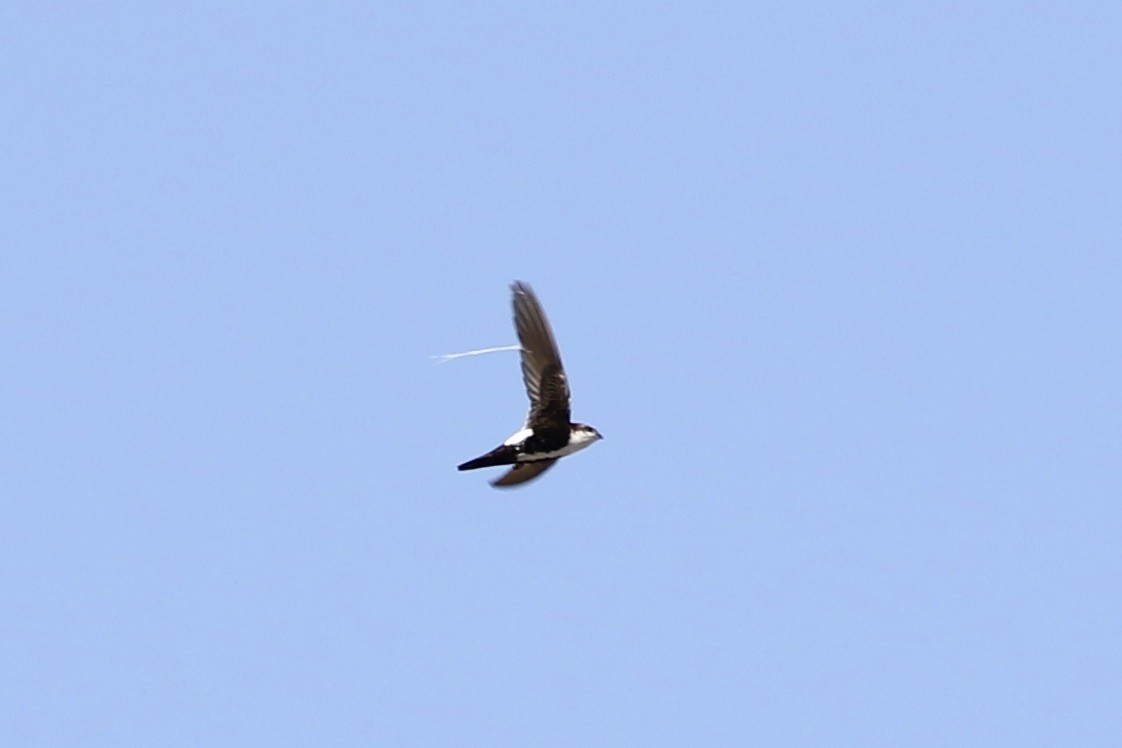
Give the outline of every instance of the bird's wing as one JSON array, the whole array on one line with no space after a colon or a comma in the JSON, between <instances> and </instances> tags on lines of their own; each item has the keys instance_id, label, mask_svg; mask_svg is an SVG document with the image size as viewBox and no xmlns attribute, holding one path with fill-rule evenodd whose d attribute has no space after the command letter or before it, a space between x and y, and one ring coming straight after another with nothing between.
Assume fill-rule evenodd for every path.
<instances>
[{"instance_id":1,"label":"bird's wing","mask_svg":"<svg viewBox=\"0 0 1122 748\"><path fill-rule=\"evenodd\" d=\"M535 429L563 429L568 432L570 415L570 392L562 363L551 328L539 301L529 285L519 281L512 284L514 319L521 347L521 359L523 378L531 405L526 425Z\"/></svg>"},{"instance_id":2,"label":"bird's wing","mask_svg":"<svg viewBox=\"0 0 1122 748\"><path fill-rule=\"evenodd\" d=\"M552 459L518 463L497 480L490 482L493 487L510 487L522 484L535 478L550 468L558 460Z\"/></svg>"}]
</instances>

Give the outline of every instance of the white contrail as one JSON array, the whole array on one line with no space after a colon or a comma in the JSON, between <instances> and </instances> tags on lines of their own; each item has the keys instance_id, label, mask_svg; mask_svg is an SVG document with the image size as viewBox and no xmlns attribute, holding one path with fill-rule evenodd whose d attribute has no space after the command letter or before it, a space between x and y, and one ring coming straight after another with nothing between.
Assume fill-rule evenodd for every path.
<instances>
[{"instance_id":1,"label":"white contrail","mask_svg":"<svg viewBox=\"0 0 1122 748\"><path fill-rule=\"evenodd\" d=\"M496 352L520 350L521 346L517 344L495 347L474 350L460 353L446 354L430 357L438 360L437 363L445 363L453 359Z\"/></svg>"}]
</instances>

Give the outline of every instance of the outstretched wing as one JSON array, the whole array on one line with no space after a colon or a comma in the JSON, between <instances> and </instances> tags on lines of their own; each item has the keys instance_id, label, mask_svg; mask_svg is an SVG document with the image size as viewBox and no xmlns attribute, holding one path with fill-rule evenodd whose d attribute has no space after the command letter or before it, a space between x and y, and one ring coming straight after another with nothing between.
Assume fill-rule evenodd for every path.
<instances>
[{"instance_id":1,"label":"outstretched wing","mask_svg":"<svg viewBox=\"0 0 1122 748\"><path fill-rule=\"evenodd\" d=\"M567 436L570 422L570 393L565 373L551 328L539 301L529 285L519 281L512 284L514 319L521 347L522 374L531 406L526 425L536 430L563 430Z\"/></svg>"},{"instance_id":2,"label":"outstretched wing","mask_svg":"<svg viewBox=\"0 0 1122 748\"><path fill-rule=\"evenodd\" d=\"M548 459L538 461L518 463L510 470L498 479L490 483L495 487L511 487L527 482L540 475L553 466L557 459Z\"/></svg>"}]
</instances>

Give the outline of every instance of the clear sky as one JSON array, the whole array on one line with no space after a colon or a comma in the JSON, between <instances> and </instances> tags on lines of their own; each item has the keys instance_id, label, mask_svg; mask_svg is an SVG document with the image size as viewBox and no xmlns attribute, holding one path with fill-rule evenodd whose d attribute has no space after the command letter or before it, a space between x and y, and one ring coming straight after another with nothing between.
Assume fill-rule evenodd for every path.
<instances>
[{"instance_id":1,"label":"clear sky","mask_svg":"<svg viewBox=\"0 0 1122 748\"><path fill-rule=\"evenodd\" d=\"M0 742L6 746L620 746L1117 746L1122 724L1122 12L1117 2L363 3L7 3L0 14ZM516 492L489 488L498 470L458 473L454 466L493 447L519 427L527 405L513 351L436 364L433 355L512 343L509 283L533 283L553 323L574 390L574 418L597 426L606 439Z\"/></svg>"}]
</instances>

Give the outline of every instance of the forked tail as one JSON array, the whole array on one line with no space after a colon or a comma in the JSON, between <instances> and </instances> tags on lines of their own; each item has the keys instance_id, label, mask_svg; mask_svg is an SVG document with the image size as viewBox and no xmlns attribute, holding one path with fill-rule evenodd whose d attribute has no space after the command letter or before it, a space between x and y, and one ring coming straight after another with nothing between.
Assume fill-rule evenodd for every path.
<instances>
[{"instance_id":1,"label":"forked tail","mask_svg":"<svg viewBox=\"0 0 1122 748\"><path fill-rule=\"evenodd\" d=\"M486 467L515 464L516 460L517 450L512 446L503 445L486 454L466 462L458 466L458 470L463 471L471 470Z\"/></svg>"}]
</instances>

